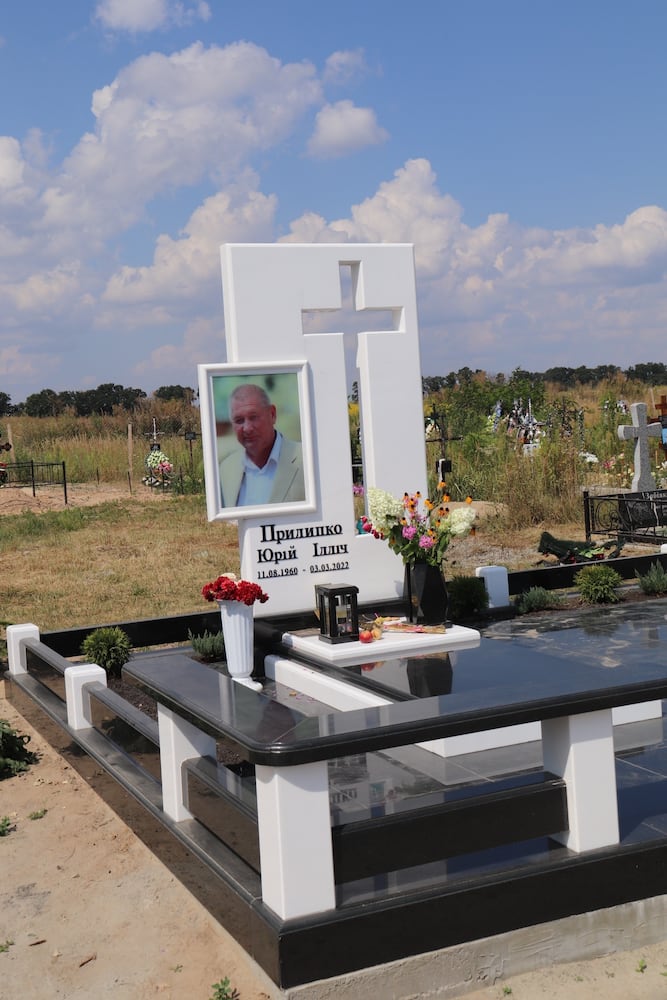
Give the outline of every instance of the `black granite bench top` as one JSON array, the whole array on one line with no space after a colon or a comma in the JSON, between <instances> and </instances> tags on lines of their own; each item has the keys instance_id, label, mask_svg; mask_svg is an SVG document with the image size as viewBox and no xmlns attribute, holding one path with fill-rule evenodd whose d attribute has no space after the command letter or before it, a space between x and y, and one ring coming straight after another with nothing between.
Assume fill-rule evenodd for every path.
<instances>
[{"instance_id":1,"label":"black granite bench top","mask_svg":"<svg viewBox=\"0 0 667 1000\"><path fill-rule=\"evenodd\" d=\"M231 739L245 758L258 765L289 766L536 721L661 699L667 696L667 655L658 648L645 662L608 668L592 666L540 653L525 661L504 678L501 671L494 682L441 696L419 698L385 706L316 715L306 714L298 708L282 704L265 693L253 691L181 653L140 657L124 666L124 678L140 686L156 700L210 735Z\"/></svg>"}]
</instances>

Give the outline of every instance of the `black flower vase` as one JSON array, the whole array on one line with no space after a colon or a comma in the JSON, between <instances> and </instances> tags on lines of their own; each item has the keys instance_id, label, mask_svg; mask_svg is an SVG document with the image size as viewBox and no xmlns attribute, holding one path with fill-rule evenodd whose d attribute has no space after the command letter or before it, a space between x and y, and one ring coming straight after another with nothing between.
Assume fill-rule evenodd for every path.
<instances>
[{"instance_id":1,"label":"black flower vase","mask_svg":"<svg viewBox=\"0 0 667 1000\"><path fill-rule=\"evenodd\" d=\"M413 565L406 564L405 569L404 595L408 606L407 616L410 622L424 624L444 624L447 616L448 596L445 580L440 568L425 562L417 562Z\"/></svg>"}]
</instances>

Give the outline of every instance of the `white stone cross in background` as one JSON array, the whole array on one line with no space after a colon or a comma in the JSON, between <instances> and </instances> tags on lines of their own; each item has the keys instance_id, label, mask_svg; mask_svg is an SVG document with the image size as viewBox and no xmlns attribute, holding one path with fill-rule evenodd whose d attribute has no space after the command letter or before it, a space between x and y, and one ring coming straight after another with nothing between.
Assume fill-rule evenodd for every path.
<instances>
[{"instance_id":1,"label":"white stone cross in background","mask_svg":"<svg viewBox=\"0 0 667 1000\"><path fill-rule=\"evenodd\" d=\"M634 461L634 474L632 482L632 492L656 490L656 483L651 471L651 466L649 448L649 437L661 438L661 427L660 423L647 424L647 405L643 403L633 403L630 408L632 419L632 425L622 425L617 428L619 439L624 440L635 440Z\"/></svg>"}]
</instances>

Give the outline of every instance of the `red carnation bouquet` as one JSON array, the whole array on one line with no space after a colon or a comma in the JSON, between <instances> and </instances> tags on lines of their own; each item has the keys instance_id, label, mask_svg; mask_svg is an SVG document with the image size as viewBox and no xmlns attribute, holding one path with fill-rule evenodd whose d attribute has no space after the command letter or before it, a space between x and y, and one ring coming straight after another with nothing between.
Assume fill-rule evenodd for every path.
<instances>
[{"instance_id":1,"label":"red carnation bouquet","mask_svg":"<svg viewBox=\"0 0 667 1000\"><path fill-rule=\"evenodd\" d=\"M235 601L250 606L257 602L264 603L270 598L257 584L243 580L237 580L235 574L230 573L221 575L215 580L204 585L201 592L204 599L211 602L218 601Z\"/></svg>"}]
</instances>

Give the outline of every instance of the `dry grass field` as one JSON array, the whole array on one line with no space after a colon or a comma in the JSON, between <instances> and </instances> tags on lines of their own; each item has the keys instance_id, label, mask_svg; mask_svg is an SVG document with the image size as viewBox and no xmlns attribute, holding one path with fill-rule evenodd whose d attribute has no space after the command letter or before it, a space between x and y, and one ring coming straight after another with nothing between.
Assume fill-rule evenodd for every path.
<instances>
[{"instance_id":1,"label":"dry grass field","mask_svg":"<svg viewBox=\"0 0 667 1000\"><path fill-rule=\"evenodd\" d=\"M200 594L202 584L223 572L238 572L239 562L236 526L231 523L208 523L203 496L173 495L142 487L132 493L122 484L70 486L68 507L64 506L62 490L38 488L34 498L30 489L0 489L0 625L31 622L46 630L198 611L205 606ZM475 502L479 520L474 535L455 540L447 552L445 566L447 577L473 573L479 565L505 565L509 570L529 568L539 563L538 541L545 527L560 537L584 540L583 511L581 522L554 525L531 524L520 527L509 526L501 505ZM646 546L637 551L647 554Z\"/></svg>"},{"instance_id":2,"label":"dry grass field","mask_svg":"<svg viewBox=\"0 0 667 1000\"><path fill-rule=\"evenodd\" d=\"M236 530L232 525L209 524L202 497L164 494L147 489L130 495L126 487L109 485L71 487L68 507L64 507L62 490L38 490L34 499L30 490L0 489L0 556L3 568L0 584L0 604L3 623L30 621L47 629L181 613L204 608L200 593L203 583L222 572L239 570Z\"/></svg>"}]
</instances>

